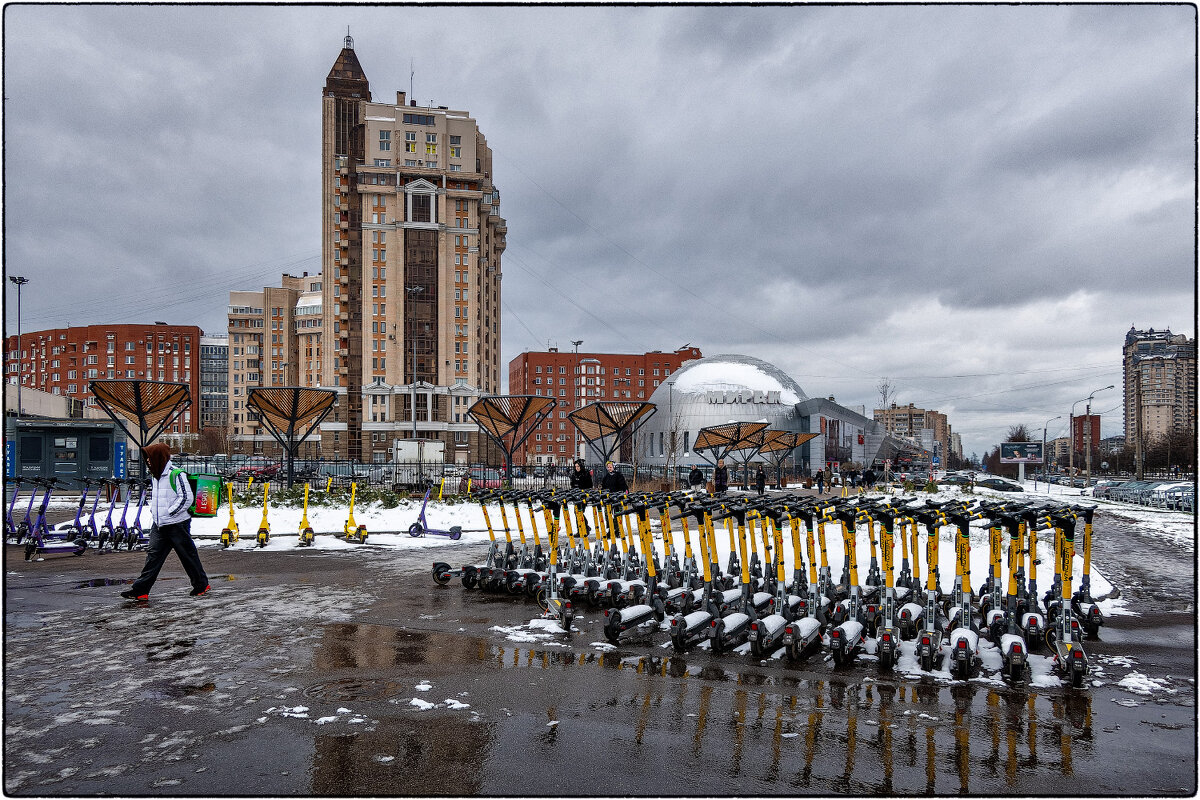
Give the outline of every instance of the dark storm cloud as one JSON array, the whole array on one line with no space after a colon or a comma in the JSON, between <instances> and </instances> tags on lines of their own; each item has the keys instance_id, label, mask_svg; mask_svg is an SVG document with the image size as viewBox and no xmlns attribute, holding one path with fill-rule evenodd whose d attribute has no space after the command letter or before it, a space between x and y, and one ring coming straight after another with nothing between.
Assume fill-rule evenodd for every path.
<instances>
[{"instance_id":1,"label":"dark storm cloud","mask_svg":"<svg viewBox=\"0 0 1200 800\"><path fill-rule=\"evenodd\" d=\"M489 141L509 232L504 264L504 361L527 349L584 338L586 350L669 349L690 341L708 352L745 352L775 362L811 393L869 405L880 375L900 376L901 400L941 408L979 451L1015 421L1037 426L1088 390L1119 379L1119 341L1130 324L1187 330L1194 311L1195 11L1185 6L929 6L645 7L390 7L8 6L5 11L5 240L8 272L32 279L23 296L26 327L164 318L221 330L229 290L256 288L319 265L320 90L349 25L377 101L413 87L412 99L471 112ZM1105 436L1120 430L1120 411L1105 417Z\"/></svg>"}]
</instances>

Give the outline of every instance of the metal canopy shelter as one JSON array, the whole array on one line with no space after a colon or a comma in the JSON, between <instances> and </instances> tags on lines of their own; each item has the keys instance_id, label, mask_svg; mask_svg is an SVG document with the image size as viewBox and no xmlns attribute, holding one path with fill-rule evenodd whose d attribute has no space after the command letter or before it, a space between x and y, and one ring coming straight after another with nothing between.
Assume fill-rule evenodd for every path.
<instances>
[{"instance_id":1,"label":"metal canopy shelter","mask_svg":"<svg viewBox=\"0 0 1200 800\"><path fill-rule=\"evenodd\" d=\"M191 405L190 388L188 384L139 380L98 380L90 382L89 387L99 406L141 450L152 443ZM144 478L145 466L139 452L139 468ZM136 425L136 433L123 422L121 418Z\"/></svg>"},{"instance_id":2,"label":"metal canopy shelter","mask_svg":"<svg viewBox=\"0 0 1200 800\"><path fill-rule=\"evenodd\" d=\"M758 452L776 469L778 486L782 486L782 465L792 454L797 447L817 437L820 433L804 433L776 430L766 430L764 437L764 442Z\"/></svg>"},{"instance_id":3,"label":"metal canopy shelter","mask_svg":"<svg viewBox=\"0 0 1200 800\"><path fill-rule=\"evenodd\" d=\"M713 464L722 459L733 457L742 464L745 473L744 478L748 481L748 463L757 455L765 440L765 432L769 424L767 421L754 422L741 421L700 428L692 451L699 453L707 449L714 452Z\"/></svg>"},{"instance_id":4,"label":"metal canopy shelter","mask_svg":"<svg viewBox=\"0 0 1200 800\"><path fill-rule=\"evenodd\" d=\"M545 418L550 415L558 403L555 399L548 397L521 395L497 395L482 398L471 406L467 412L487 435L494 440L505 454L505 482L511 485L512 455Z\"/></svg>"},{"instance_id":5,"label":"metal canopy shelter","mask_svg":"<svg viewBox=\"0 0 1200 800\"><path fill-rule=\"evenodd\" d=\"M299 445L304 442L331 411L336 401L336 390L293 387L250 389L246 403L247 407L258 412L262 421L284 450L287 466L287 484L290 489L294 481L294 458Z\"/></svg>"},{"instance_id":6,"label":"metal canopy shelter","mask_svg":"<svg viewBox=\"0 0 1200 800\"><path fill-rule=\"evenodd\" d=\"M656 404L645 402L636 403L607 401L596 401L569 413L568 417L586 441L602 454L604 463L612 459L613 455L656 411Z\"/></svg>"}]
</instances>

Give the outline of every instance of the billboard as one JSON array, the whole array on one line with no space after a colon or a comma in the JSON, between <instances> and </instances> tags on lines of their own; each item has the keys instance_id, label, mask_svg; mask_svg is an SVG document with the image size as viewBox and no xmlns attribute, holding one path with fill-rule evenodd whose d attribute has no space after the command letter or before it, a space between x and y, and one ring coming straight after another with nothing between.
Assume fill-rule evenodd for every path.
<instances>
[{"instance_id":1,"label":"billboard","mask_svg":"<svg viewBox=\"0 0 1200 800\"><path fill-rule=\"evenodd\" d=\"M1043 460L1042 442L1007 442L1000 444L1000 464L1013 464L1026 463L1041 464Z\"/></svg>"}]
</instances>

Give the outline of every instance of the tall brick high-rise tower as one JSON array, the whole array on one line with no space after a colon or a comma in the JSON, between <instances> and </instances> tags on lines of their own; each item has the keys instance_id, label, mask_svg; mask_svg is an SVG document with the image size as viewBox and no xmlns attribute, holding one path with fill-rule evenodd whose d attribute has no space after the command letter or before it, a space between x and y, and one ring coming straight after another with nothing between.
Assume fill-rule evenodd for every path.
<instances>
[{"instance_id":1,"label":"tall brick high-rise tower","mask_svg":"<svg viewBox=\"0 0 1200 800\"><path fill-rule=\"evenodd\" d=\"M323 88L322 181L322 328L325 339L320 384L340 391L335 421L322 425L322 448L356 459L380 458L394 439L415 436L445 440L447 459L462 460L475 445L479 431L464 413L475 397L499 391L501 261L507 228L499 212L499 194L492 182L492 153L470 114L443 106L421 107L398 91L395 103L375 102L349 34Z\"/></svg>"}]
</instances>

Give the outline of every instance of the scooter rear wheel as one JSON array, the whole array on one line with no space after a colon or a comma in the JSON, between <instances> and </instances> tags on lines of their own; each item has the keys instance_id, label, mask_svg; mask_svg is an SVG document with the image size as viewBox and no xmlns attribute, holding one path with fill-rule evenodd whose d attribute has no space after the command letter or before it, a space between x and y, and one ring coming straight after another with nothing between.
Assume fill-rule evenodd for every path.
<instances>
[{"instance_id":1,"label":"scooter rear wheel","mask_svg":"<svg viewBox=\"0 0 1200 800\"><path fill-rule=\"evenodd\" d=\"M450 582L449 565L442 562L437 562L432 565L432 576L435 582L439 585L446 585Z\"/></svg>"},{"instance_id":2,"label":"scooter rear wheel","mask_svg":"<svg viewBox=\"0 0 1200 800\"><path fill-rule=\"evenodd\" d=\"M409 535L414 538L422 536L424 532L423 526L419 522L415 522L409 527L408 531Z\"/></svg>"},{"instance_id":3,"label":"scooter rear wheel","mask_svg":"<svg viewBox=\"0 0 1200 800\"><path fill-rule=\"evenodd\" d=\"M474 589L478 584L478 575L474 569L466 570L462 573L462 582L465 589Z\"/></svg>"},{"instance_id":4,"label":"scooter rear wheel","mask_svg":"<svg viewBox=\"0 0 1200 800\"><path fill-rule=\"evenodd\" d=\"M521 582L521 576L511 572L506 574L505 579L505 587L508 592L515 595L521 593L523 589Z\"/></svg>"}]
</instances>

